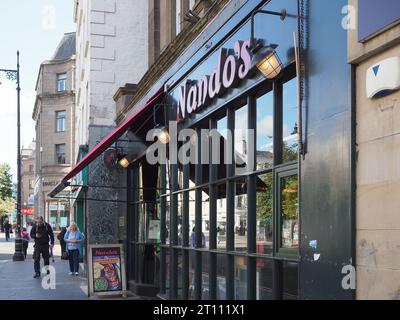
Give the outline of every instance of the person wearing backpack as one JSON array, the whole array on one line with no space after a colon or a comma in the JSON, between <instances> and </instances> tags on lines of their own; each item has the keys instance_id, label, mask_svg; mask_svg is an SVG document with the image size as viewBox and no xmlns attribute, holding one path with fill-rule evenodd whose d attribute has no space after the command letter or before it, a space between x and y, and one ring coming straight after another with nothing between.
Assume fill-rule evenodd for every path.
<instances>
[{"instance_id":1,"label":"person wearing backpack","mask_svg":"<svg viewBox=\"0 0 400 320\"><path fill-rule=\"evenodd\" d=\"M51 245L51 249L54 245L54 234L52 229L50 225L44 221L43 217L39 216L36 221L36 224L32 227L30 235L35 242L34 247L34 272L35 270L34 278L40 278L40 255L42 255L44 261L44 265L47 266L49 265L50 255L50 247ZM46 273L49 274L49 269ZM49 242L51 243L49 247Z\"/></svg>"},{"instance_id":2,"label":"person wearing backpack","mask_svg":"<svg viewBox=\"0 0 400 320\"><path fill-rule=\"evenodd\" d=\"M29 242L31 238L30 237L29 233L28 233L26 228L24 227L21 232L21 238L23 242L23 252L26 260L28 245L29 247Z\"/></svg>"}]
</instances>

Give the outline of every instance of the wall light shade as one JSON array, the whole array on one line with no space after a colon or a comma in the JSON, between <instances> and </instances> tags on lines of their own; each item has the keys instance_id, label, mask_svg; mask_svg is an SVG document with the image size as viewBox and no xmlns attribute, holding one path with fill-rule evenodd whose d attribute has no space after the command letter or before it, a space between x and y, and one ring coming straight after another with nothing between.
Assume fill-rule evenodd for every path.
<instances>
[{"instance_id":1,"label":"wall light shade","mask_svg":"<svg viewBox=\"0 0 400 320\"><path fill-rule=\"evenodd\" d=\"M278 47L275 43L270 45L261 47L253 54L252 59L252 67L256 67L267 79L273 79L279 75L282 69L282 63L277 54L275 50Z\"/></svg>"},{"instance_id":2,"label":"wall light shade","mask_svg":"<svg viewBox=\"0 0 400 320\"><path fill-rule=\"evenodd\" d=\"M170 136L167 128L163 126L161 126L156 128L160 131L158 131L157 136L160 142L164 144L168 144L170 140Z\"/></svg>"},{"instance_id":3,"label":"wall light shade","mask_svg":"<svg viewBox=\"0 0 400 320\"><path fill-rule=\"evenodd\" d=\"M126 157L128 156L125 156L121 158L118 162L121 167L126 168L130 165L130 162L128 158Z\"/></svg>"}]
</instances>

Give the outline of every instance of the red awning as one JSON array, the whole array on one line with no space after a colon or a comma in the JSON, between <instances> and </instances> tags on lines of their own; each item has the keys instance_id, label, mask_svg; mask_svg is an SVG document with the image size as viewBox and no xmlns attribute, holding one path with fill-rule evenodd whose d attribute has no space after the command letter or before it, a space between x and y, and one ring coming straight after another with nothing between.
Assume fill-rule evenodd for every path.
<instances>
[{"instance_id":1,"label":"red awning","mask_svg":"<svg viewBox=\"0 0 400 320\"><path fill-rule=\"evenodd\" d=\"M81 159L61 181L53 190L50 194L50 196L54 196L60 192L68 185L67 181L75 176L80 172L106 150L114 143L130 128L137 117L145 110L157 101L160 97L164 95L164 88L162 87L148 102L128 119L120 125L111 133L93 148L85 157Z\"/></svg>"}]
</instances>

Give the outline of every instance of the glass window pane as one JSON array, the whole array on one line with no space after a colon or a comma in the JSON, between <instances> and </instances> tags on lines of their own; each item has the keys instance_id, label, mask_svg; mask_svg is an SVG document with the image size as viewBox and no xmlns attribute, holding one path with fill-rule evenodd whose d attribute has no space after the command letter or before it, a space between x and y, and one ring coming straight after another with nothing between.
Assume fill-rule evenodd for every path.
<instances>
[{"instance_id":1,"label":"glass window pane","mask_svg":"<svg viewBox=\"0 0 400 320\"><path fill-rule=\"evenodd\" d=\"M202 193L202 247L208 249L209 247L209 236L210 232L209 223L209 193L208 188L203 188Z\"/></svg>"},{"instance_id":2,"label":"glass window pane","mask_svg":"<svg viewBox=\"0 0 400 320\"><path fill-rule=\"evenodd\" d=\"M209 300L210 293L209 290L209 253L203 252L202 255L202 300Z\"/></svg>"},{"instance_id":3,"label":"glass window pane","mask_svg":"<svg viewBox=\"0 0 400 320\"><path fill-rule=\"evenodd\" d=\"M298 136L297 129L298 131L297 120L298 115L297 88L297 78L293 78L293 79L283 84L283 137L282 152L283 162L294 161L298 159Z\"/></svg>"},{"instance_id":4,"label":"glass window pane","mask_svg":"<svg viewBox=\"0 0 400 320\"><path fill-rule=\"evenodd\" d=\"M242 178L235 181L235 204L234 208L235 212L234 221L234 238L235 242L234 245L236 251L247 251L247 184L245 178Z\"/></svg>"},{"instance_id":5,"label":"glass window pane","mask_svg":"<svg viewBox=\"0 0 400 320\"><path fill-rule=\"evenodd\" d=\"M299 248L299 225L298 202L298 178L297 174L289 176L283 177L280 178L281 197L280 202L281 219L282 223L281 228L281 235L282 247L287 248Z\"/></svg>"},{"instance_id":6,"label":"glass window pane","mask_svg":"<svg viewBox=\"0 0 400 320\"><path fill-rule=\"evenodd\" d=\"M213 154L212 157L211 162L215 164L219 164L219 166L217 166L217 175L218 179L221 179L226 177L226 169L225 165L227 161L225 159L225 155L227 144L228 135L227 126L227 117L224 117L217 122L217 130L219 135L218 138L220 138L216 141L213 140L213 151L214 149L214 144L216 144L216 149L218 150L219 154Z\"/></svg>"},{"instance_id":7,"label":"glass window pane","mask_svg":"<svg viewBox=\"0 0 400 320\"><path fill-rule=\"evenodd\" d=\"M273 300L272 290L273 286L273 281L272 272L273 265L272 261L269 261L265 259L256 259L256 284L257 288L256 293L257 294L256 299L259 300Z\"/></svg>"},{"instance_id":8,"label":"glass window pane","mask_svg":"<svg viewBox=\"0 0 400 320\"><path fill-rule=\"evenodd\" d=\"M218 254L217 255L217 293L217 300L226 300L226 255Z\"/></svg>"},{"instance_id":9,"label":"glass window pane","mask_svg":"<svg viewBox=\"0 0 400 320\"><path fill-rule=\"evenodd\" d=\"M298 264L296 263L284 262L283 265L283 299L286 300L293 300L298 298Z\"/></svg>"},{"instance_id":10,"label":"glass window pane","mask_svg":"<svg viewBox=\"0 0 400 320\"><path fill-rule=\"evenodd\" d=\"M182 279L183 269L182 270L183 263L182 265L183 259L183 250L178 250L177 253L177 267L178 285L178 294L177 299L182 299L182 283L183 277Z\"/></svg>"},{"instance_id":11,"label":"glass window pane","mask_svg":"<svg viewBox=\"0 0 400 320\"><path fill-rule=\"evenodd\" d=\"M273 164L273 133L274 129L273 112L273 93L272 91L265 94L257 99L257 124L256 128L257 133L256 142L256 162L258 170L263 169L270 168Z\"/></svg>"},{"instance_id":12,"label":"glass window pane","mask_svg":"<svg viewBox=\"0 0 400 320\"><path fill-rule=\"evenodd\" d=\"M263 254L271 254L273 249L273 177L272 173L268 173L257 176L257 180L256 209L256 252Z\"/></svg>"},{"instance_id":13,"label":"glass window pane","mask_svg":"<svg viewBox=\"0 0 400 320\"><path fill-rule=\"evenodd\" d=\"M239 175L239 174L244 172L247 161L248 140L247 133L247 127L248 109L247 105L235 111L235 122L234 139L235 161L236 166L235 167L235 171L236 169L235 175Z\"/></svg>"},{"instance_id":14,"label":"glass window pane","mask_svg":"<svg viewBox=\"0 0 400 320\"><path fill-rule=\"evenodd\" d=\"M217 249L221 250L225 250L226 248L226 184L222 184L217 186Z\"/></svg>"},{"instance_id":15,"label":"glass window pane","mask_svg":"<svg viewBox=\"0 0 400 320\"><path fill-rule=\"evenodd\" d=\"M169 294L171 282L171 250L169 249L165 249L166 258L165 263L165 271L166 287L166 291L167 297Z\"/></svg>"},{"instance_id":16,"label":"glass window pane","mask_svg":"<svg viewBox=\"0 0 400 320\"><path fill-rule=\"evenodd\" d=\"M247 298L247 258L244 256L236 256L235 259L235 300L243 300Z\"/></svg>"},{"instance_id":17,"label":"glass window pane","mask_svg":"<svg viewBox=\"0 0 400 320\"><path fill-rule=\"evenodd\" d=\"M166 228L165 232L166 244L170 244L170 214L171 210L170 203L170 196L167 196L166 199Z\"/></svg>"},{"instance_id":18,"label":"glass window pane","mask_svg":"<svg viewBox=\"0 0 400 320\"><path fill-rule=\"evenodd\" d=\"M189 235L189 245L190 247L194 247L195 241L194 234L193 230L195 226L195 192L196 191L193 190L189 191L189 231L188 229ZM194 185L192 184L194 183L190 182L190 186Z\"/></svg>"}]
</instances>

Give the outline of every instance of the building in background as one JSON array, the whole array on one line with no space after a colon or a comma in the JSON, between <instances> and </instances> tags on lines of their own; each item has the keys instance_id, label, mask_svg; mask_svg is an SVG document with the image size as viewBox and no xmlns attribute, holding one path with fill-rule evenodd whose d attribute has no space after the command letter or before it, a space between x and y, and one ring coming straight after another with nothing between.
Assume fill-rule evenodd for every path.
<instances>
[{"instance_id":1,"label":"building in background","mask_svg":"<svg viewBox=\"0 0 400 320\"><path fill-rule=\"evenodd\" d=\"M26 148L22 148L21 153L22 176L21 191L21 200L22 206L21 210L22 214L22 225L26 226L29 222L30 223L34 222L34 198L35 176L35 163L36 145L35 141L31 141L33 142Z\"/></svg>"},{"instance_id":2,"label":"building in background","mask_svg":"<svg viewBox=\"0 0 400 320\"><path fill-rule=\"evenodd\" d=\"M83 158L87 152L112 131L115 126L116 109L113 98L115 93L120 87L128 87L131 94L136 91L136 85L148 68L148 7L147 0L116 0L98 1L94 0L82 1L75 0L74 19L77 28L76 61L75 153L74 163ZM86 232L88 243L115 243L124 238L125 230L124 216L126 204L118 201L121 189L117 190L112 189L117 185L122 188L124 184L120 185L120 175L124 171L115 171L111 172L105 169L103 159L99 159L80 174L76 176L73 182L77 187L72 190L73 194L76 220L80 229ZM95 188L86 189L87 184ZM113 201L102 201L109 198ZM87 201L82 199L93 199ZM126 86L128 82L132 84Z\"/></svg>"},{"instance_id":3,"label":"building in background","mask_svg":"<svg viewBox=\"0 0 400 320\"><path fill-rule=\"evenodd\" d=\"M66 172L70 171L74 156L75 108L75 32L64 34L51 60L43 61L40 67L36 85L36 99L32 116L35 122L36 136L36 168L34 196L35 202L35 215L44 217L56 231L69 224L71 211L69 199L49 199L48 194Z\"/></svg>"},{"instance_id":4,"label":"building in background","mask_svg":"<svg viewBox=\"0 0 400 320\"><path fill-rule=\"evenodd\" d=\"M399 214L400 202L398 194L400 189L400 41L400 2L396 0L371 1L349 0L351 18L348 33L349 44L348 55L348 62L353 65L354 82L355 114L354 144L357 157L355 176L357 181L356 222L356 241L357 299L380 299L399 300L400 266L400 218Z\"/></svg>"}]
</instances>

